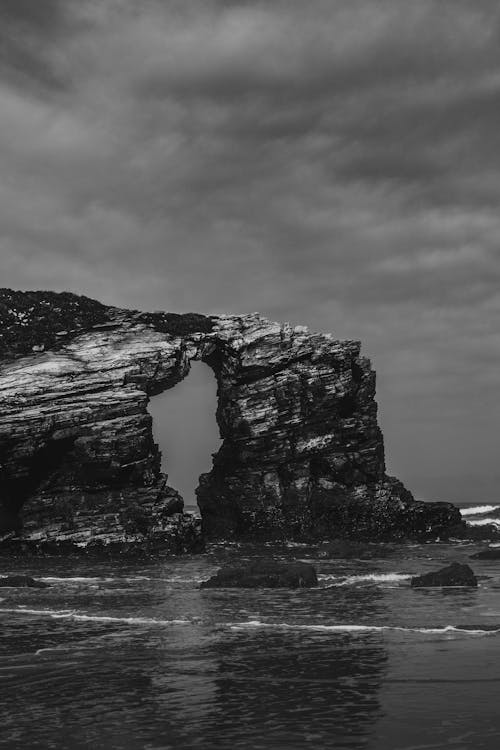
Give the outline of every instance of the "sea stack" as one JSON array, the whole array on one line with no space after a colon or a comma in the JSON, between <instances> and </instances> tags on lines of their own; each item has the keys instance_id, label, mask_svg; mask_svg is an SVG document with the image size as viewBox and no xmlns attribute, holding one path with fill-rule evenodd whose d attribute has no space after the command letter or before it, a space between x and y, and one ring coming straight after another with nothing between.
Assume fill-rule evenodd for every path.
<instances>
[{"instance_id":1,"label":"sea stack","mask_svg":"<svg viewBox=\"0 0 500 750\"><path fill-rule=\"evenodd\" d=\"M0 546L21 544L38 549L58 547L72 550L145 548L173 553L199 551L203 544L198 520L183 512L182 500L160 469L160 450L154 442L148 404L150 397L174 386L189 374L190 360L202 360L213 369L218 385L217 421L223 442L210 472L201 476L197 493L205 539L290 539L310 541L340 538L367 540L427 539L442 536L462 519L453 504L417 502L399 480L386 475L382 431L378 428L374 372L356 340L337 340L333 334L309 332L306 327L270 322L257 313L241 315L211 315L138 312L111 307L69 293L4 291L0 290L0 521Z\"/></svg>"}]
</instances>

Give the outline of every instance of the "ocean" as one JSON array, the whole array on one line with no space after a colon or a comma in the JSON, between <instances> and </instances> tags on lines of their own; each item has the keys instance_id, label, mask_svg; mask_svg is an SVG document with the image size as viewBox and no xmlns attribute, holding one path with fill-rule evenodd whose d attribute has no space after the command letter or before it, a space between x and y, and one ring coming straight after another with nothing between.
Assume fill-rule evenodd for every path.
<instances>
[{"instance_id":1,"label":"ocean","mask_svg":"<svg viewBox=\"0 0 500 750\"><path fill-rule=\"evenodd\" d=\"M147 564L50 558L14 560L0 557L0 574L25 573L50 583L49 589L0 589L0 748L55 748L221 750L326 748L380 750L497 750L500 746L500 713L497 700L500 683L500 561L469 560L485 543L393 544L391 554L378 553L371 559L319 559L316 547L296 545L212 545L206 554ZM316 590L199 590L199 584L225 563L264 557L309 560L317 569L320 585ZM479 578L478 589L411 589L410 576L439 568L453 561L468 562ZM500 506L490 505L464 509L467 520L478 525L488 519L500 525Z\"/></svg>"}]
</instances>

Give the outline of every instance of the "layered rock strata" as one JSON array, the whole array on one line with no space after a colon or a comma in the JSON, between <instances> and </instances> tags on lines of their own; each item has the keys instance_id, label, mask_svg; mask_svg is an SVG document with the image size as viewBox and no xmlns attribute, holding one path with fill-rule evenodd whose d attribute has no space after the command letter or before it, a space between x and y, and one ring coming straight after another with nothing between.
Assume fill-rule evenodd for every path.
<instances>
[{"instance_id":1,"label":"layered rock strata","mask_svg":"<svg viewBox=\"0 0 500 750\"><path fill-rule=\"evenodd\" d=\"M0 290L0 532L4 546L18 540L35 547L94 548L145 548L175 553L200 550L202 543L198 521L182 511L182 501L160 470L160 452L152 437L152 421L147 408L150 397L174 386L188 374L191 359L201 359L213 369L218 383L217 420L223 442L209 473L201 476L197 494L206 538L321 539L340 537L364 539L428 538L446 535L449 528L461 522L458 510L446 503L417 503L398 480L385 476L383 438L377 423L375 376L367 359L360 356L360 342L336 340L331 334L313 334L305 328L270 322L256 314L228 316L137 312L108 307L87 298L66 294Z\"/></svg>"}]
</instances>

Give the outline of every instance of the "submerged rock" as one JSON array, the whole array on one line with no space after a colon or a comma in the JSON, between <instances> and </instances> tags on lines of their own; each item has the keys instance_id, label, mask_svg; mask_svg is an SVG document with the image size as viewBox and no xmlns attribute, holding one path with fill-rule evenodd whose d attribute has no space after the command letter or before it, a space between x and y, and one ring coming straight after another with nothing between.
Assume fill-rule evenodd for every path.
<instances>
[{"instance_id":1,"label":"submerged rock","mask_svg":"<svg viewBox=\"0 0 500 750\"><path fill-rule=\"evenodd\" d=\"M485 549L469 556L471 559L488 560L495 560L500 559L500 548L488 548L490 549Z\"/></svg>"},{"instance_id":2,"label":"submerged rock","mask_svg":"<svg viewBox=\"0 0 500 750\"><path fill-rule=\"evenodd\" d=\"M203 548L199 522L183 513L183 499L169 486L161 468L161 453L154 441L148 403L150 397L176 385L188 374L191 360L202 360L214 370L218 387L217 420L223 442L208 473L201 476L197 494L204 536L209 539L290 540L309 542L340 537L365 541L444 538L461 520L459 510L450 504L417 502L399 480L386 475L383 438L377 422L375 375L368 359L360 355L360 343L269 321L259 315L216 315L148 313L113 308L74 294L0 290L0 548L17 543L41 551L54 548L85 552L99 546L118 551L142 546L152 550L196 552Z\"/></svg>"},{"instance_id":3,"label":"submerged rock","mask_svg":"<svg viewBox=\"0 0 500 750\"><path fill-rule=\"evenodd\" d=\"M25 575L12 575L5 577L0 577L0 588L7 587L13 587L17 588L19 587L42 588L48 588L49 584Z\"/></svg>"},{"instance_id":4,"label":"submerged rock","mask_svg":"<svg viewBox=\"0 0 500 750\"><path fill-rule=\"evenodd\" d=\"M411 579L411 587L453 587L458 586L477 587L477 579L472 570L468 565L455 562L437 571L424 574Z\"/></svg>"},{"instance_id":5,"label":"submerged rock","mask_svg":"<svg viewBox=\"0 0 500 750\"><path fill-rule=\"evenodd\" d=\"M219 570L217 574L201 584L200 588L295 588L314 587L318 585L315 568L311 564L296 562L288 563L269 561L261 561L251 563L245 566L236 566L230 565Z\"/></svg>"}]
</instances>

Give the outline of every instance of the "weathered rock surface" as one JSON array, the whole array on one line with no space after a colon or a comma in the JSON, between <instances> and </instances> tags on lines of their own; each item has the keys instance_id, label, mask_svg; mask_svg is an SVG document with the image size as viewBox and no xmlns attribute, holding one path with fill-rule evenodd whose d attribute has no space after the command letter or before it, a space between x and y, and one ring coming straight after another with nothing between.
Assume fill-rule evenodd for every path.
<instances>
[{"instance_id":1,"label":"weathered rock surface","mask_svg":"<svg viewBox=\"0 0 500 750\"><path fill-rule=\"evenodd\" d=\"M461 523L460 513L452 504L416 502L401 483L385 474L383 438L377 423L375 376L357 341L338 341L330 334L309 333L305 328L269 322L257 314L222 316L137 312L108 307L77 295L0 290L0 539L10 546L16 540L40 549L55 546L88 549L105 545L146 546L151 550L198 551L203 547L198 520L181 512L182 501L160 470L160 452L152 437L152 421L147 409L149 398L173 386L188 374L191 359L201 359L213 369L218 383L217 420L223 442L209 473L201 476L197 492L204 532L207 538L294 539L306 541L342 537L364 540L445 537L450 527Z\"/></svg>"},{"instance_id":2,"label":"weathered rock surface","mask_svg":"<svg viewBox=\"0 0 500 750\"><path fill-rule=\"evenodd\" d=\"M437 571L411 578L411 587L453 587L458 586L477 587L477 579L472 570L468 565L455 562Z\"/></svg>"},{"instance_id":3,"label":"weathered rock surface","mask_svg":"<svg viewBox=\"0 0 500 750\"><path fill-rule=\"evenodd\" d=\"M316 587L318 583L315 568L310 564L298 562L288 563L261 560L243 567L237 566L228 566L221 569L213 577L201 583L200 588L303 588Z\"/></svg>"},{"instance_id":4,"label":"weathered rock surface","mask_svg":"<svg viewBox=\"0 0 500 750\"><path fill-rule=\"evenodd\" d=\"M25 575L13 575L5 577L0 577L0 588L8 587L21 588L27 587L34 588L48 588L49 584Z\"/></svg>"}]
</instances>

